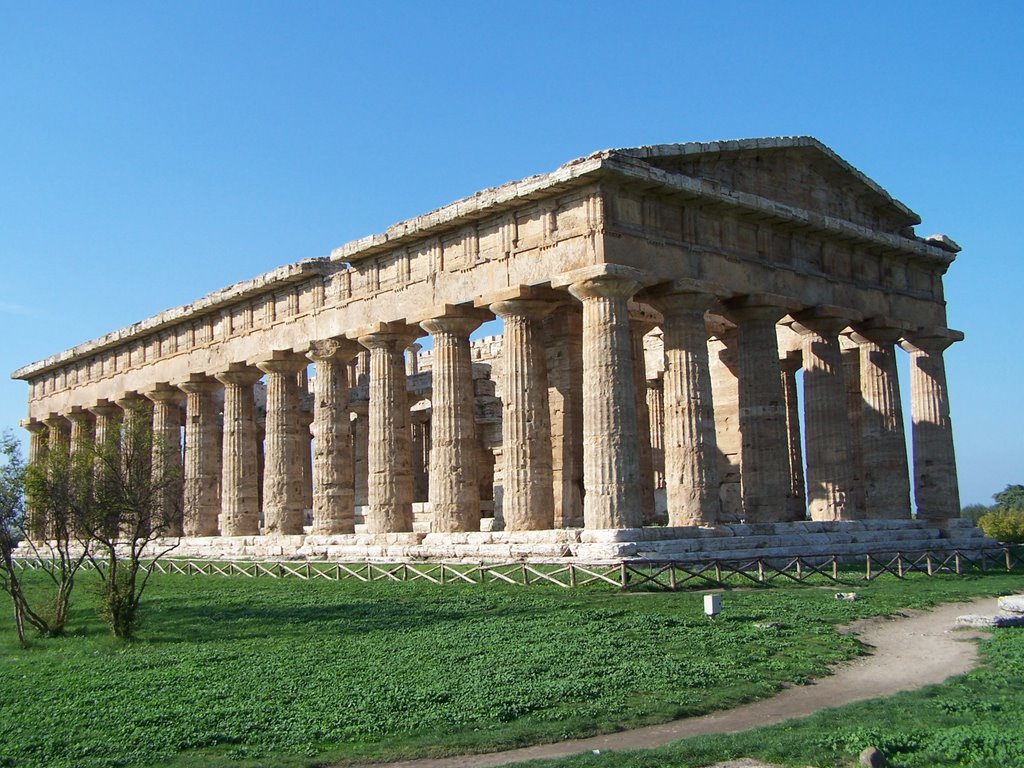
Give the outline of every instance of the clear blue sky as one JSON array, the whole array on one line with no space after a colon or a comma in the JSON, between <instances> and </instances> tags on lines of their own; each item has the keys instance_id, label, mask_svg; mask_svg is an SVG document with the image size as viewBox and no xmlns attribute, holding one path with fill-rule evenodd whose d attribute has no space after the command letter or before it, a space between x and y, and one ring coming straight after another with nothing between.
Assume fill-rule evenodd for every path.
<instances>
[{"instance_id":1,"label":"clear blue sky","mask_svg":"<svg viewBox=\"0 0 1024 768\"><path fill-rule=\"evenodd\" d=\"M968 333L947 355L963 503L984 501L1008 483L1024 482L1022 397L1020 223L1022 202L1024 5L1013 3L778 3L568 3L134 2L128 3L0 3L0 330L0 426L15 425L25 412L26 384L5 378L17 367L279 265L328 253L332 248L491 185L541 172L600 148L723 138L808 134L823 141L923 216L922 235L945 231L965 248L946 278L950 325Z\"/></svg>"}]
</instances>

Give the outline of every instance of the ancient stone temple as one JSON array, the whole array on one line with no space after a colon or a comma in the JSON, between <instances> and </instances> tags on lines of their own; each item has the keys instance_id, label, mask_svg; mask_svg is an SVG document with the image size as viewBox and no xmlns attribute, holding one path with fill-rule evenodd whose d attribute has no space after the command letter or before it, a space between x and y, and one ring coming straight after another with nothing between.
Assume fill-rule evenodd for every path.
<instances>
[{"instance_id":1,"label":"ancient stone temple","mask_svg":"<svg viewBox=\"0 0 1024 768\"><path fill-rule=\"evenodd\" d=\"M78 440L102 439L126 413L150 417L159 438L180 447L185 535L193 542L278 546L322 554L332 547L437 547L435 554L457 555L453 543L500 543L507 557L586 541L684 540L786 523L811 532L862 530L950 530L959 506L943 351L963 335L947 327L942 278L960 248L946 236L918 237L920 217L819 142L801 137L654 146L598 152L547 173L489 189L334 250L330 257L302 261L236 284L14 372L29 384L30 451L74 450ZM914 467L909 467L896 357L909 354ZM503 334L470 342L480 325L500 319Z\"/></svg>"}]
</instances>

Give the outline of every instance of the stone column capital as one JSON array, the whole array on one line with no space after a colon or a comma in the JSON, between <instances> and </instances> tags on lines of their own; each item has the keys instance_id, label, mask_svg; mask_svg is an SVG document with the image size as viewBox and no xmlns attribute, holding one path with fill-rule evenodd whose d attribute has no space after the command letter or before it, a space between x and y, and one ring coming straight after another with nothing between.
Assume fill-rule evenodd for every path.
<instances>
[{"instance_id":1,"label":"stone column capital","mask_svg":"<svg viewBox=\"0 0 1024 768\"><path fill-rule=\"evenodd\" d=\"M794 373L802 368L802 354L798 351L790 351L781 356L779 361L780 367L783 373Z\"/></svg>"},{"instance_id":2,"label":"stone column capital","mask_svg":"<svg viewBox=\"0 0 1024 768\"><path fill-rule=\"evenodd\" d=\"M146 398L155 403L159 403L180 404L185 398L185 393L178 388L163 384L154 389L144 393Z\"/></svg>"},{"instance_id":3,"label":"stone column capital","mask_svg":"<svg viewBox=\"0 0 1024 768\"><path fill-rule=\"evenodd\" d=\"M65 414L65 416L71 423L91 423L95 418L95 416L87 410L75 405L70 411Z\"/></svg>"},{"instance_id":4,"label":"stone column capital","mask_svg":"<svg viewBox=\"0 0 1024 768\"><path fill-rule=\"evenodd\" d=\"M262 376L262 372L244 365L232 365L228 370L214 374L214 378L222 384L226 385L243 386L253 386Z\"/></svg>"},{"instance_id":5,"label":"stone column capital","mask_svg":"<svg viewBox=\"0 0 1024 768\"><path fill-rule=\"evenodd\" d=\"M780 295L759 293L760 294L746 294L724 302L725 308L724 316L736 323L742 322L759 321L776 323L784 316L800 309L800 304Z\"/></svg>"},{"instance_id":6,"label":"stone column capital","mask_svg":"<svg viewBox=\"0 0 1024 768\"><path fill-rule=\"evenodd\" d=\"M510 317L523 317L529 320L541 320L555 309L558 305L542 299L529 299L513 298L498 301L490 305L490 310L498 317L504 319Z\"/></svg>"},{"instance_id":7,"label":"stone column capital","mask_svg":"<svg viewBox=\"0 0 1024 768\"><path fill-rule=\"evenodd\" d=\"M299 355L290 351L274 351L270 357L255 362L255 366L262 372L269 374L296 375L308 365L308 359L303 355Z\"/></svg>"},{"instance_id":8,"label":"stone column capital","mask_svg":"<svg viewBox=\"0 0 1024 768\"><path fill-rule=\"evenodd\" d=\"M123 410L117 405L107 400L99 400L96 404L88 409L93 415L99 418L108 418L120 415Z\"/></svg>"},{"instance_id":9,"label":"stone column capital","mask_svg":"<svg viewBox=\"0 0 1024 768\"><path fill-rule=\"evenodd\" d=\"M476 312L472 314L458 314L444 315L424 320L419 323L420 327L432 335L439 333L446 333L458 336L468 336L482 324L483 320ZM414 355L423 347L418 344L414 344L409 347ZM418 348L413 351L413 347Z\"/></svg>"},{"instance_id":10,"label":"stone column capital","mask_svg":"<svg viewBox=\"0 0 1024 768\"><path fill-rule=\"evenodd\" d=\"M114 402L124 411L128 411L137 408L149 406L149 401L139 393L135 392L126 392L117 397Z\"/></svg>"},{"instance_id":11,"label":"stone column capital","mask_svg":"<svg viewBox=\"0 0 1024 768\"><path fill-rule=\"evenodd\" d=\"M44 423L33 418L20 421L20 426L33 435L40 434L45 431L47 427Z\"/></svg>"},{"instance_id":12,"label":"stone column capital","mask_svg":"<svg viewBox=\"0 0 1024 768\"><path fill-rule=\"evenodd\" d=\"M212 394L223 386L216 380L210 377L202 376L193 376L188 380L180 383L176 386L187 394Z\"/></svg>"},{"instance_id":13,"label":"stone column capital","mask_svg":"<svg viewBox=\"0 0 1024 768\"><path fill-rule=\"evenodd\" d=\"M642 281L628 276L609 274L604 274L583 279L568 286L569 293L581 301L594 298L629 299L633 297L642 286Z\"/></svg>"},{"instance_id":14,"label":"stone column capital","mask_svg":"<svg viewBox=\"0 0 1024 768\"><path fill-rule=\"evenodd\" d=\"M369 350L378 349L387 349L391 351L403 352L416 339L422 334L418 328L409 326L402 323L378 323L355 332L358 343Z\"/></svg>"},{"instance_id":15,"label":"stone column capital","mask_svg":"<svg viewBox=\"0 0 1024 768\"><path fill-rule=\"evenodd\" d=\"M862 319L861 314L843 308L823 305L796 312L792 314L794 321L791 325L792 329L802 335L812 334L817 335L835 336L845 328Z\"/></svg>"},{"instance_id":16,"label":"stone column capital","mask_svg":"<svg viewBox=\"0 0 1024 768\"><path fill-rule=\"evenodd\" d=\"M962 332L944 328L924 328L917 331L905 333L900 346L909 353L920 351L930 354L941 353L954 343L963 340L965 336Z\"/></svg>"},{"instance_id":17,"label":"stone column capital","mask_svg":"<svg viewBox=\"0 0 1024 768\"><path fill-rule=\"evenodd\" d=\"M51 413L41 421L50 429L53 430L66 430L70 428L70 421L63 414Z\"/></svg>"},{"instance_id":18,"label":"stone column capital","mask_svg":"<svg viewBox=\"0 0 1024 768\"><path fill-rule=\"evenodd\" d=\"M852 331L849 335L852 340L859 345L869 344L886 345L894 345L913 328L907 323L892 318L874 317L859 322L851 323Z\"/></svg>"},{"instance_id":19,"label":"stone column capital","mask_svg":"<svg viewBox=\"0 0 1024 768\"><path fill-rule=\"evenodd\" d=\"M336 361L344 364L357 356L361 350L360 345L354 340L343 338L330 338L310 342L309 348L306 352L306 357L315 362L326 361Z\"/></svg>"}]
</instances>

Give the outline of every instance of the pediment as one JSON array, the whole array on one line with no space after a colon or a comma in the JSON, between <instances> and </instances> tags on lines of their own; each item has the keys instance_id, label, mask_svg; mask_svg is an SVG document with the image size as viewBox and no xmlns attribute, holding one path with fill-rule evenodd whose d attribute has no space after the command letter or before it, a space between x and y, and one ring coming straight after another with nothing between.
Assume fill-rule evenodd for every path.
<instances>
[{"instance_id":1,"label":"pediment","mask_svg":"<svg viewBox=\"0 0 1024 768\"><path fill-rule=\"evenodd\" d=\"M748 193L892 234L906 234L905 229L921 222L917 214L892 197L881 187L815 139L808 137L757 139L724 142L663 145L620 150L615 152L636 158L662 170L695 178L712 180L731 190Z\"/></svg>"}]
</instances>

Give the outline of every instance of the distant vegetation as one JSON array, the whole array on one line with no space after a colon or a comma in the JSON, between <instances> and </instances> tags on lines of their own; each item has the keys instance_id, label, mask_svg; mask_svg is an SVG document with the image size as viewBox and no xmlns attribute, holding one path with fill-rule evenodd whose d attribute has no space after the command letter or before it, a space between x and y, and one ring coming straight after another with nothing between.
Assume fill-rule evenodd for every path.
<instances>
[{"instance_id":1,"label":"distant vegetation","mask_svg":"<svg viewBox=\"0 0 1024 768\"><path fill-rule=\"evenodd\" d=\"M993 495L995 504L988 506L977 504L968 505L961 510L961 517L970 520L981 527L985 534L1002 542L1013 543L1024 543L1024 485L1010 484L1004 490Z\"/></svg>"}]
</instances>

